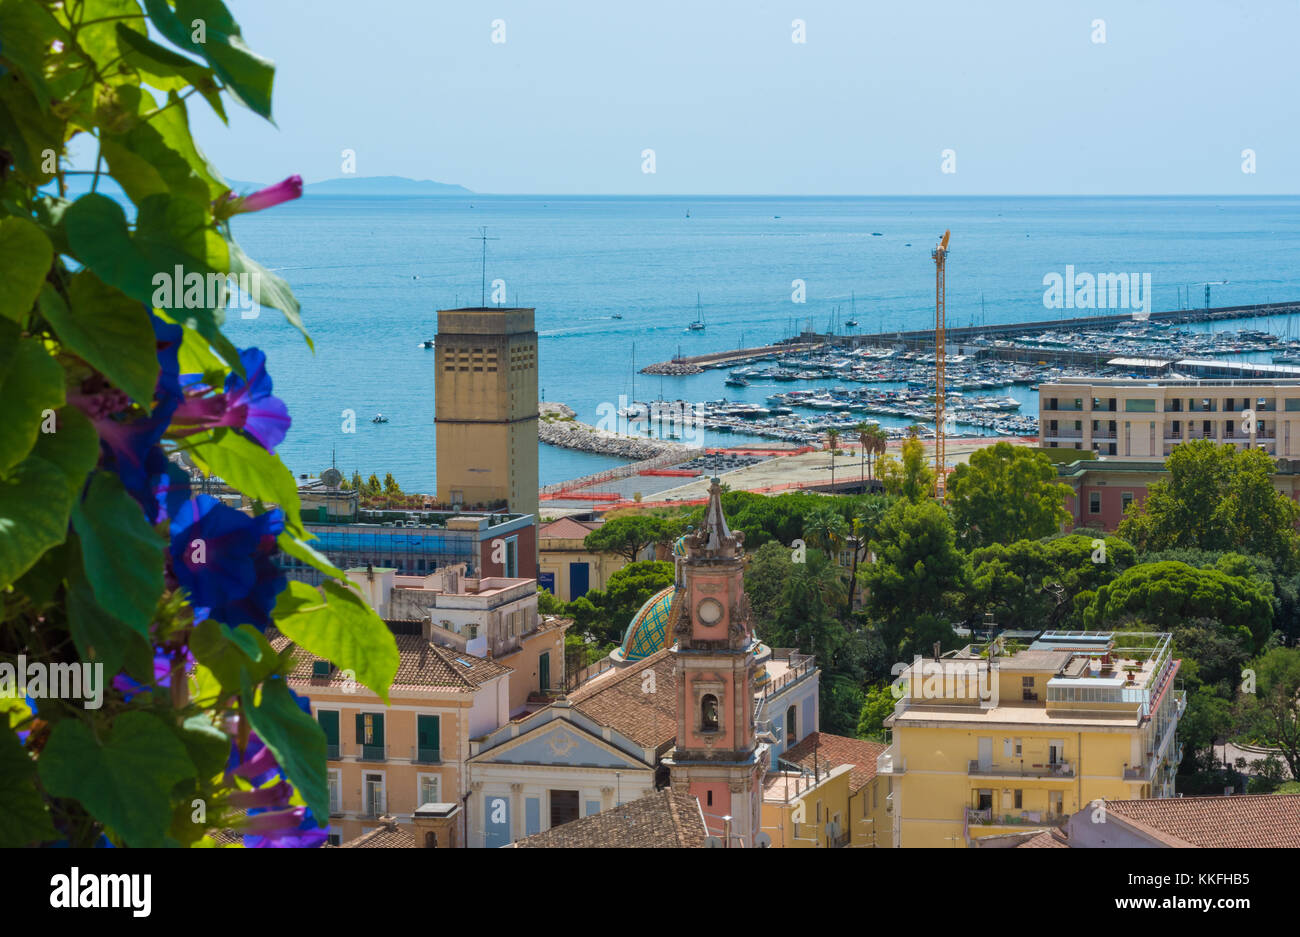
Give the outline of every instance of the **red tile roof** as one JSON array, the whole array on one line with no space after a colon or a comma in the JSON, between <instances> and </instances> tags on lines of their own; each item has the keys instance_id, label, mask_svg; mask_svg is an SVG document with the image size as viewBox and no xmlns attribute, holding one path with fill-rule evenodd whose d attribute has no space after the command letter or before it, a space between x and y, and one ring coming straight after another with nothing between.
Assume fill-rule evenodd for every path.
<instances>
[{"instance_id":1,"label":"red tile roof","mask_svg":"<svg viewBox=\"0 0 1300 937\"><path fill-rule=\"evenodd\" d=\"M568 693L568 699L575 708L602 725L608 725L643 747L659 751L671 745L676 736L676 679L669 649L663 649L632 665L609 674L604 674ZM652 669L655 675L653 685L647 682L645 672ZM655 692L647 692L652 685Z\"/></svg>"},{"instance_id":2,"label":"red tile roof","mask_svg":"<svg viewBox=\"0 0 1300 937\"><path fill-rule=\"evenodd\" d=\"M665 789L595 815L577 819L547 831L520 840L512 844L517 848L701 848L708 834L697 798L688 794Z\"/></svg>"},{"instance_id":3,"label":"red tile roof","mask_svg":"<svg viewBox=\"0 0 1300 937\"><path fill-rule=\"evenodd\" d=\"M341 844L339 848L416 848L415 836L409 829L401 826L390 817L380 818L380 826L363 834L357 838Z\"/></svg>"},{"instance_id":4,"label":"red tile roof","mask_svg":"<svg viewBox=\"0 0 1300 937\"><path fill-rule=\"evenodd\" d=\"M1104 801L1107 814L1115 816L1138 831L1172 847L1231 848L1300 848L1300 794L1259 794L1247 795Z\"/></svg>"},{"instance_id":5,"label":"red tile roof","mask_svg":"<svg viewBox=\"0 0 1300 937\"><path fill-rule=\"evenodd\" d=\"M590 533L601 525L594 523L583 523L568 517L563 517L541 526L537 532L538 539L571 539L582 540Z\"/></svg>"},{"instance_id":6,"label":"red tile roof","mask_svg":"<svg viewBox=\"0 0 1300 937\"><path fill-rule=\"evenodd\" d=\"M1069 848L1067 839L1060 830L1054 829L1044 831L1018 844L1015 848Z\"/></svg>"},{"instance_id":7,"label":"red tile roof","mask_svg":"<svg viewBox=\"0 0 1300 937\"><path fill-rule=\"evenodd\" d=\"M472 693L487 681L512 672L511 668L491 660L436 645L417 635L396 634L395 639L399 652L399 667L392 685L393 689L434 687ZM295 645L293 651L294 668L287 677L295 684L305 683L311 686L342 688L346 682L339 670L333 669L329 677L313 677L313 662L326 660ZM292 643L274 628L267 628L266 637L276 651L281 652Z\"/></svg>"},{"instance_id":8,"label":"red tile roof","mask_svg":"<svg viewBox=\"0 0 1300 937\"><path fill-rule=\"evenodd\" d=\"M854 794L876 776L877 757L889 747L881 743L839 736L822 732L810 734L779 757L783 760L813 771L815 763L819 772L828 771L845 764L853 765L850 775L850 788Z\"/></svg>"}]
</instances>

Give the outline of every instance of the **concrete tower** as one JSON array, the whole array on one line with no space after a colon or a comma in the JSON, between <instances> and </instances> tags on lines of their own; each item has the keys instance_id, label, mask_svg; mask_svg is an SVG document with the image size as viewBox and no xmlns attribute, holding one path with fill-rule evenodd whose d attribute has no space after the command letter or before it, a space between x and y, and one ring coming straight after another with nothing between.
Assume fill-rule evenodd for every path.
<instances>
[{"instance_id":1,"label":"concrete tower","mask_svg":"<svg viewBox=\"0 0 1300 937\"><path fill-rule=\"evenodd\" d=\"M759 830L763 776L768 746L757 741L754 726L755 640L749 626L749 608L743 582L743 534L730 532L723 514L719 481L714 477L702 528L684 538L687 557L681 562L682 582L672 611L674 663L678 696L676 747L664 761L670 767L672 787L696 795L713 834L732 837L727 845L751 847Z\"/></svg>"},{"instance_id":2,"label":"concrete tower","mask_svg":"<svg viewBox=\"0 0 1300 937\"><path fill-rule=\"evenodd\" d=\"M532 308L479 307L438 311L436 346L436 444L438 501L447 505L491 506L506 502L511 512L538 515L538 400L537 339Z\"/></svg>"}]
</instances>

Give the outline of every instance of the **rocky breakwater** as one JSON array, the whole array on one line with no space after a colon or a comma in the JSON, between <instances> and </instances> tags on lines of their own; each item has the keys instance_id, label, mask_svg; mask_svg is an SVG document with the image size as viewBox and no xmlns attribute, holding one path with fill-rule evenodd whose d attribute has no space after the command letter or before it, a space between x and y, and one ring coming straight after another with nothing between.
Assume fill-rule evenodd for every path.
<instances>
[{"instance_id":1,"label":"rocky breakwater","mask_svg":"<svg viewBox=\"0 0 1300 937\"><path fill-rule=\"evenodd\" d=\"M602 430L576 420L576 412L564 404L543 402L539 406L539 441L567 449L617 457L633 462L674 454L686 460L699 454L700 449L677 443L651 438L635 437Z\"/></svg>"},{"instance_id":2,"label":"rocky breakwater","mask_svg":"<svg viewBox=\"0 0 1300 937\"><path fill-rule=\"evenodd\" d=\"M695 364L683 362L664 362L648 365L640 370L641 374L676 376L682 376L703 373L705 369Z\"/></svg>"}]
</instances>

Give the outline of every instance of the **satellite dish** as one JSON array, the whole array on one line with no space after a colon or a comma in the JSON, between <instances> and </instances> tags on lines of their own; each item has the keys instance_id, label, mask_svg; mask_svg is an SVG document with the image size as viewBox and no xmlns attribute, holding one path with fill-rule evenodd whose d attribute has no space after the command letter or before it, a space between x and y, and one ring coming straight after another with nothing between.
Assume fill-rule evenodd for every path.
<instances>
[{"instance_id":1,"label":"satellite dish","mask_svg":"<svg viewBox=\"0 0 1300 937\"><path fill-rule=\"evenodd\" d=\"M765 832L760 832L754 837L755 848L771 848L771 835Z\"/></svg>"},{"instance_id":2,"label":"satellite dish","mask_svg":"<svg viewBox=\"0 0 1300 937\"><path fill-rule=\"evenodd\" d=\"M720 837L714 836L707 836L704 842L704 846L707 848L723 848L723 841Z\"/></svg>"},{"instance_id":3,"label":"satellite dish","mask_svg":"<svg viewBox=\"0 0 1300 937\"><path fill-rule=\"evenodd\" d=\"M331 467L323 471L320 477L322 482L329 488L335 488L339 487L343 479L342 473L336 469Z\"/></svg>"}]
</instances>

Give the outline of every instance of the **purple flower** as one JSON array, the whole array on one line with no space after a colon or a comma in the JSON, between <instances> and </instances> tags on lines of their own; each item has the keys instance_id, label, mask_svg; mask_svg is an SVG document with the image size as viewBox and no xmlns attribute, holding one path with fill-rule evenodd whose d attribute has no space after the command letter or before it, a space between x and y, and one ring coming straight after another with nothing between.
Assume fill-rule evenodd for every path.
<instances>
[{"instance_id":1,"label":"purple flower","mask_svg":"<svg viewBox=\"0 0 1300 937\"><path fill-rule=\"evenodd\" d=\"M125 672L117 674L113 679L112 684L115 689L122 693L125 701L129 703L135 695L145 692L155 692L160 689L170 688L172 675L180 665L182 677L194 663L194 658L187 648L178 653L179 657L170 652L156 651L153 660L153 668L154 678L151 684L140 683Z\"/></svg>"},{"instance_id":2,"label":"purple flower","mask_svg":"<svg viewBox=\"0 0 1300 937\"><path fill-rule=\"evenodd\" d=\"M246 196L238 197L232 192L228 197L233 203L229 211L230 215L260 211L301 197L303 189L302 176L294 175L278 183Z\"/></svg>"},{"instance_id":3,"label":"purple flower","mask_svg":"<svg viewBox=\"0 0 1300 937\"><path fill-rule=\"evenodd\" d=\"M273 557L277 549L276 538L284 529L284 512L276 508L252 518L206 495L198 495L187 500L173 516L171 528L171 551L173 571L178 583L189 592L196 623L209 617L232 626L247 623L264 630L270 623L270 612L278 595L288 584Z\"/></svg>"},{"instance_id":4,"label":"purple flower","mask_svg":"<svg viewBox=\"0 0 1300 937\"><path fill-rule=\"evenodd\" d=\"M183 380L187 397L173 416L173 425L186 427L180 434L187 434L210 428L229 427L244 432L270 452L283 440L291 423L284 401L272 395L272 381L266 370L264 353L255 347L240 351L241 362L247 375L245 379L232 372L226 379L225 393L204 396L210 388L198 382L197 377L188 376Z\"/></svg>"}]
</instances>

